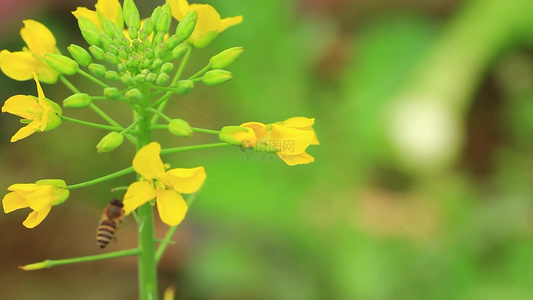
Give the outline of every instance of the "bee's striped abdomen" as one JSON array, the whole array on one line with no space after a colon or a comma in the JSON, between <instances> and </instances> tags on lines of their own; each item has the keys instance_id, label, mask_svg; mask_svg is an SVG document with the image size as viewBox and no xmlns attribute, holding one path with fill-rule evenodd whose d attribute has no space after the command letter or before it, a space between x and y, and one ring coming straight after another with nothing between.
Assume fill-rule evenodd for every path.
<instances>
[{"instance_id":1,"label":"bee's striped abdomen","mask_svg":"<svg viewBox=\"0 0 533 300\"><path fill-rule=\"evenodd\" d=\"M103 220L100 225L97 231L97 242L100 247L102 249L106 247L110 242L113 238L116 230L116 222L114 222L110 220Z\"/></svg>"}]
</instances>

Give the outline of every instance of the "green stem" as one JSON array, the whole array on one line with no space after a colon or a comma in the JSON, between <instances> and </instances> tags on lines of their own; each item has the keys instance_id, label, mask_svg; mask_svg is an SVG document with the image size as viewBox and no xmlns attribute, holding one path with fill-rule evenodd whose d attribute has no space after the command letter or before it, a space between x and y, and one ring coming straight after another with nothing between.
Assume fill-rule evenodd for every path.
<instances>
[{"instance_id":1,"label":"green stem","mask_svg":"<svg viewBox=\"0 0 533 300\"><path fill-rule=\"evenodd\" d=\"M192 47L189 47L183 58L174 78L170 86L174 86L178 81L180 78L182 74L186 64L190 56L191 50L192 52ZM158 106L157 110L161 112L163 111L169 98L174 92L170 91L166 92L161 98L151 105L151 107L154 107ZM160 117L157 114L153 116L151 123L154 124L156 123L158 118Z\"/></svg>"},{"instance_id":2,"label":"green stem","mask_svg":"<svg viewBox=\"0 0 533 300\"><path fill-rule=\"evenodd\" d=\"M195 127L191 127L191 128L194 132L198 132L211 134L218 135L220 134L220 131L207 129L199 128Z\"/></svg>"},{"instance_id":3,"label":"green stem","mask_svg":"<svg viewBox=\"0 0 533 300\"><path fill-rule=\"evenodd\" d=\"M99 178L88 181L81 183L67 186L66 189L71 190L86 187L119 177L133 172L134 171L133 167L129 167L127 168L110 174Z\"/></svg>"},{"instance_id":4,"label":"green stem","mask_svg":"<svg viewBox=\"0 0 533 300\"><path fill-rule=\"evenodd\" d=\"M73 92L76 93L80 93L80 91L64 76L60 76L59 78L62 83Z\"/></svg>"},{"instance_id":5,"label":"green stem","mask_svg":"<svg viewBox=\"0 0 533 300\"><path fill-rule=\"evenodd\" d=\"M108 85L103 82L99 80L95 77L88 73L80 69L78 69L78 73L83 76L97 84L105 88L109 87Z\"/></svg>"},{"instance_id":6,"label":"green stem","mask_svg":"<svg viewBox=\"0 0 533 300\"><path fill-rule=\"evenodd\" d=\"M168 245L172 243L171 239L177 229L178 225L170 227L157 250L156 255L156 262L158 263L160 260L166 249ZM198 192L196 192L188 197L187 201L188 207L190 207L194 201Z\"/></svg>"},{"instance_id":7,"label":"green stem","mask_svg":"<svg viewBox=\"0 0 533 300\"><path fill-rule=\"evenodd\" d=\"M133 131L131 130L137 126L137 124L138 124L144 120L144 117L142 116L138 118L131 124L120 133L125 134L131 131Z\"/></svg>"},{"instance_id":8,"label":"green stem","mask_svg":"<svg viewBox=\"0 0 533 300\"><path fill-rule=\"evenodd\" d=\"M81 120L76 119L64 116L61 116L61 119L67 121L74 123L83 125L96 128L108 130L113 131L119 131L124 130L124 128L105 125L95 123Z\"/></svg>"},{"instance_id":9,"label":"green stem","mask_svg":"<svg viewBox=\"0 0 533 300\"><path fill-rule=\"evenodd\" d=\"M110 124L114 126L123 128L122 126L115 121L108 115L93 103L91 103L90 106L91 110L92 109L105 120ZM130 136L126 135L125 137L131 142L134 144L136 144L136 143L135 139Z\"/></svg>"},{"instance_id":10,"label":"green stem","mask_svg":"<svg viewBox=\"0 0 533 300\"><path fill-rule=\"evenodd\" d=\"M139 256L139 292L141 300L154 300L158 299L157 292L157 274L155 256L155 242L153 206L148 202L138 208L139 247L140 251ZM144 117L143 121L139 123L138 130L138 139L137 152L151 141L151 129L150 114L146 109L150 103L149 92L145 89L142 94L145 95L144 106L139 109L138 115ZM138 180L141 177L138 173Z\"/></svg>"},{"instance_id":11,"label":"green stem","mask_svg":"<svg viewBox=\"0 0 533 300\"><path fill-rule=\"evenodd\" d=\"M156 109L149 107L145 109L148 111L154 113L154 115L158 115L164 119L168 122L170 122L172 119L164 114L164 113Z\"/></svg>"},{"instance_id":12,"label":"green stem","mask_svg":"<svg viewBox=\"0 0 533 300\"><path fill-rule=\"evenodd\" d=\"M228 146L232 146L230 144L224 143L216 143L212 144L208 144L191 146L180 147L164 149L161 150L160 154L166 154L182 152L187 151L205 149L216 148Z\"/></svg>"},{"instance_id":13,"label":"green stem","mask_svg":"<svg viewBox=\"0 0 533 300\"><path fill-rule=\"evenodd\" d=\"M132 249L114 252L97 255L88 256L57 260L46 260L41 262L30 264L24 266L20 266L19 268L27 271L30 271L42 269L54 267L54 266L70 264L86 262L101 260L114 258L138 255L140 251L136 248Z\"/></svg>"},{"instance_id":14,"label":"green stem","mask_svg":"<svg viewBox=\"0 0 533 300\"><path fill-rule=\"evenodd\" d=\"M197 79L200 75L202 75L209 70L210 70L210 67L208 66L206 66L195 74L191 76L188 80L193 80Z\"/></svg>"}]
</instances>

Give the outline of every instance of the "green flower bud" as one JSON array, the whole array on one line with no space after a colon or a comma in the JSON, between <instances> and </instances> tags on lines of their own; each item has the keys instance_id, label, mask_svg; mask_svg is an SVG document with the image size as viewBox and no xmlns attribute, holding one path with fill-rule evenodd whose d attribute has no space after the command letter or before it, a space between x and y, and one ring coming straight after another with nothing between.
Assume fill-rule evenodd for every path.
<instances>
[{"instance_id":1,"label":"green flower bud","mask_svg":"<svg viewBox=\"0 0 533 300\"><path fill-rule=\"evenodd\" d=\"M124 36L122 37L117 41L119 41L118 44L125 47L130 45L131 43L131 41L127 38Z\"/></svg>"},{"instance_id":2,"label":"green flower bud","mask_svg":"<svg viewBox=\"0 0 533 300\"><path fill-rule=\"evenodd\" d=\"M185 121L181 119L173 119L169 122L168 129L173 135L185 137L191 137L193 133L193 132L189 124Z\"/></svg>"},{"instance_id":3,"label":"green flower bud","mask_svg":"<svg viewBox=\"0 0 533 300\"><path fill-rule=\"evenodd\" d=\"M91 45L89 48L89 50L92 54L97 60L104 60L105 52L103 49L95 45Z\"/></svg>"},{"instance_id":4,"label":"green flower bud","mask_svg":"<svg viewBox=\"0 0 533 300\"><path fill-rule=\"evenodd\" d=\"M179 23L176 29L176 35L180 38L181 42L186 40L190 37L195 28L198 17L198 13L191 9Z\"/></svg>"},{"instance_id":5,"label":"green flower bud","mask_svg":"<svg viewBox=\"0 0 533 300\"><path fill-rule=\"evenodd\" d=\"M134 79L136 83L141 83L145 81L146 81L146 75L142 74L136 74L138 75L134 76Z\"/></svg>"},{"instance_id":6,"label":"green flower bud","mask_svg":"<svg viewBox=\"0 0 533 300\"><path fill-rule=\"evenodd\" d=\"M68 57L58 54L54 54L46 53L45 56L46 63L52 68L58 72L64 74L68 75L72 75L76 74L76 73L79 68L78 63L72 59Z\"/></svg>"},{"instance_id":7,"label":"green flower bud","mask_svg":"<svg viewBox=\"0 0 533 300\"><path fill-rule=\"evenodd\" d=\"M92 103L92 99L91 98L88 94L82 93L78 93L70 96L63 101L63 107L70 108L83 108L87 107Z\"/></svg>"},{"instance_id":8,"label":"green flower bud","mask_svg":"<svg viewBox=\"0 0 533 300\"><path fill-rule=\"evenodd\" d=\"M110 52L116 55L118 55L119 51L119 48L115 45L111 45L107 47L108 52ZM124 47L122 46L121 46L119 47Z\"/></svg>"},{"instance_id":9,"label":"green flower bud","mask_svg":"<svg viewBox=\"0 0 533 300\"><path fill-rule=\"evenodd\" d=\"M137 104L141 103L143 99L143 95L142 94L137 88L132 88L134 89L131 89L125 93L125 97L132 103Z\"/></svg>"},{"instance_id":10,"label":"green flower bud","mask_svg":"<svg viewBox=\"0 0 533 300\"><path fill-rule=\"evenodd\" d=\"M128 26L129 27L141 28L140 27L140 15L138 10L133 0L124 0L123 5L123 14L124 20Z\"/></svg>"},{"instance_id":11,"label":"green flower bud","mask_svg":"<svg viewBox=\"0 0 533 300\"><path fill-rule=\"evenodd\" d=\"M230 80L233 78L231 72L224 70L211 70L206 73L202 78L203 83L207 85L216 85L221 84Z\"/></svg>"},{"instance_id":12,"label":"green flower bud","mask_svg":"<svg viewBox=\"0 0 533 300\"><path fill-rule=\"evenodd\" d=\"M171 21L171 17L170 13L162 13L157 21L156 26L156 31L159 32L168 33L170 27Z\"/></svg>"},{"instance_id":13,"label":"green flower bud","mask_svg":"<svg viewBox=\"0 0 533 300\"><path fill-rule=\"evenodd\" d=\"M150 17L150 19L154 20L158 20L162 12L162 8L161 6L157 6L153 11Z\"/></svg>"},{"instance_id":14,"label":"green flower bud","mask_svg":"<svg viewBox=\"0 0 533 300\"><path fill-rule=\"evenodd\" d=\"M158 45L157 45L155 49L154 54L156 58L163 58L167 53L167 48L165 43L163 43Z\"/></svg>"},{"instance_id":15,"label":"green flower bud","mask_svg":"<svg viewBox=\"0 0 533 300\"><path fill-rule=\"evenodd\" d=\"M120 62L116 55L110 52L106 52L104 57L106 61L112 64L118 64Z\"/></svg>"},{"instance_id":16,"label":"green flower bud","mask_svg":"<svg viewBox=\"0 0 533 300\"><path fill-rule=\"evenodd\" d=\"M107 70L105 66L100 64L92 63L88 66L89 71L95 75L97 76L104 77Z\"/></svg>"},{"instance_id":17,"label":"green flower bud","mask_svg":"<svg viewBox=\"0 0 533 300\"><path fill-rule=\"evenodd\" d=\"M152 62L150 59L146 58L142 61L141 67L142 65L142 68L149 68L151 66Z\"/></svg>"},{"instance_id":18,"label":"green flower bud","mask_svg":"<svg viewBox=\"0 0 533 300\"><path fill-rule=\"evenodd\" d=\"M150 59L152 59L154 56L154 50L151 48L146 48L144 51L144 57Z\"/></svg>"},{"instance_id":19,"label":"green flower bud","mask_svg":"<svg viewBox=\"0 0 533 300\"><path fill-rule=\"evenodd\" d=\"M113 39L107 35L106 34L102 34L100 35L100 39L102 42L103 48L108 49L106 48L113 44L115 43Z\"/></svg>"},{"instance_id":20,"label":"green flower bud","mask_svg":"<svg viewBox=\"0 0 533 300\"><path fill-rule=\"evenodd\" d=\"M130 38L132 39L136 39L140 36L141 30L140 31L138 27L131 27L131 25L128 29L128 33ZM140 37L142 38L141 39L145 37L144 35ZM144 30L141 31L144 33Z\"/></svg>"},{"instance_id":21,"label":"green flower bud","mask_svg":"<svg viewBox=\"0 0 533 300\"><path fill-rule=\"evenodd\" d=\"M159 33L158 31L153 39L152 43L153 45L157 45L162 44L165 38L166 33L161 31Z\"/></svg>"},{"instance_id":22,"label":"green flower bud","mask_svg":"<svg viewBox=\"0 0 533 300\"><path fill-rule=\"evenodd\" d=\"M170 80L170 78L168 74L164 73L160 73L157 77L156 84L160 86L163 86L168 84Z\"/></svg>"},{"instance_id":23,"label":"green flower bud","mask_svg":"<svg viewBox=\"0 0 533 300\"><path fill-rule=\"evenodd\" d=\"M127 53L132 53L134 51L134 47L130 45L126 46L124 47L126 48L124 48Z\"/></svg>"},{"instance_id":24,"label":"green flower bud","mask_svg":"<svg viewBox=\"0 0 533 300\"><path fill-rule=\"evenodd\" d=\"M179 37L177 35L173 35L169 37L165 43L167 48L169 49L173 49L174 48L181 42Z\"/></svg>"},{"instance_id":25,"label":"green flower bud","mask_svg":"<svg viewBox=\"0 0 533 300\"><path fill-rule=\"evenodd\" d=\"M129 74L124 74L120 79L122 83L128 86L132 86L136 85L136 83L132 76Z\"/></svg>"},{"instance_id":26,"label":"green flower bud","mask_svg":"<svg viewBox=\"0 0 533 300\"><path fill-rule=\"evenodd\" d=\"M162 66L163 62L164 61L160 58L156 58L153 62L151 66L152 69L157 69Z\"/></svg>"},{"instance_id":27,"label":"green flower bud","mask_svg":"<svg viewBox=\"0 0 533 300\"><path fill-rule=\"evenodd\" d=\"M183 43L179 45L172 50L172 59L176 60L177 59L181 58L188 50L189 49L189 45L185 43Z\"/></svg>"},{"instance_id":28,"label":"green flower bud","mask_svg":"<svg viewBox=\"0 0 533 300\"><path fill-rule=\"evenodd\" d=\"M212 69L221 69L225 68L233 63L240 55L243 51L243 47L234 47L225 50L214 56L210 59L209 63L209 67Z\"/></svg>"},{"instance_id":29,"label":"green flower bud","mask_svg":"<svg viewBox=\"0 0 533 300\"><path fill-rule=\"evenodd\" d=\"M173 69L174 68L174 64L170 62L168 62L164 63L161 67L160 72L163 73L169 74Z\"/></svg>"},{"instance_id":30,"label":"green flower bud","mask_svg":"<svg viewBox=\"0 0 533 300\"><path fill-rule=\"evenodd\" d=\"M153 73L151 73L146 76L146 81L151 83L156 81L157 77L157 74Z\"/></svg>"},{"instance_id":31,"label":"green flower bud","mask_svg":"<svg viewBox=\"0 0 533 300\"><path fill-rule=\"evenodd\" d=\"M119 71L119 72L124 73L126 73L128 70L127 66L125 65L127 64L121 63L117 65L117 67Z\"/></svg>"},{"instance_id":32,"label":"green flower bud","mask_svg":"<svg viewBox=\"0 0 533 300\"><path fill-rule=\"evenodd\" d=\"M83 48L77 45L73 44L72 44L67 47L67 48L71 55L78 63L79 64L85 67L89 65L92 61L90 54Z\"/></svg>"},{"instance_id":33,"label":"green flower bud","mask_svg":"<svg viewBox=\"0 0 533 300\"><path fill-rule=\"evenodd\" d=\"M107 19L103 19L104 21L102 27L103 30L106 35L110 37L114 37L115 35L115 25L111 20Z\"/></svg>"},{"instance_id":34,"label":"green flower bud","mask_svg":"<svg viewBox=\"0 0 533 300\"><path fill-rule=\"evenodd\" d=\"M120 98L120 94L119 90L115 87L106 87L108 88L104 88L104 96L107 98L112 99L116 99Z\"/></svg>"},{"instance_id":35,"label":"green flower bud","mask_svg":"<svg viewBox=\"0 0 533 300\"><path fill-rule=\"evenodd\" d=\"M112 151L118 147L123 143L124 137L121 133L117 132L110 132L110 133L103 137L97 145L96 147L98 152L101 153L108 152Z\"/></svg>"},{"instance_id":36,"label":"green flower bud","mask_svg":"<svg viewBox=\"0 0 533 300\"><path fill-rule=\"evenodd\" d=\"M152 18L147 18L144 22L141 30L145 30L144 31L147 37L148 36L152 33L154 29L154 25L153 22L154 22Z\"/></svg>"},{"instance_id":37,"label":"green flower bud","mask_svg":"<svg viewBox=\"0 0 533 300\"><path fill-rule=\"evenodd\" d=\"M78 17L78 25L81 31L86 30L93 31L91 32L99 33L100 31L100 30L99 26L95 24L91 21L88 19L84 17L80 17L79 19Z\"/></svg>"},{"instance_id":38,"label":"green flower bud","mask_svg":"<svg viewBox=\"0 0 533 300\"><path fill-rule=\"evenodd\" d=\"M174 87L177 94L186 94L193 90L194 86L194 82L191 80L179 80Z\"/></svg>"},{"instance_id":39,"label":"green flower bud","mask_svg":"<svg viewBox=\"0 0 533 300\"><path fill-rule=\"evenodd\" d=\"M117 72L110 70L112 71L108 71L105 73L105 77L106 79L115 80L120 80L121 78Z\"/></svg>"},{"instance_id":40,"label":"green flower bud","mask_svg":"<svg viewBox=\"0 0 533 300\"><path fill-rule=\"evenodd\" d=\"M86 29L81 29L81 33L84 38L87 42L88 44L93 45L98 45L98 46L102 45L102 41L100 39L100 34L99 32Z\"/></svg>"}]
</instances>

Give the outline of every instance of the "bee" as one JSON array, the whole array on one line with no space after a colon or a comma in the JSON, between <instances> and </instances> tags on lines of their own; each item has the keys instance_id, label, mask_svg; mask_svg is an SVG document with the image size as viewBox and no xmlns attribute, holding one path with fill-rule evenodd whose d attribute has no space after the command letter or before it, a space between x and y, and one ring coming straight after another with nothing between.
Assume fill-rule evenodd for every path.
<instances>
[{"instance_id":1,"label":"bee","mask_svg":"<svg viewBox=\"0 0 533 300\"><path fill-rule=\"evenodd\" d=\"M118 225L121 221L123 217L123 204L120 200L114 199L109 202L109 203L104 210L102 220L98 228L97 233L97 242L101 249L106 247L114 237L114 235Z\"/></svg>"}]
</instances>

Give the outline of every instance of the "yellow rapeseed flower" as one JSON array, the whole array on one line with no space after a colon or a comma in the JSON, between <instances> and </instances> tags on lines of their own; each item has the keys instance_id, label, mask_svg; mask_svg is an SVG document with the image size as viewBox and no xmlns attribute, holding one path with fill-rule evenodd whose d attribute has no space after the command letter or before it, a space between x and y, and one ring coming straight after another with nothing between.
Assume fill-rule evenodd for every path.
<instances>
[{"instance_id":1,"label":"yellow rapeseed flower","mask_svg":"<svg viewBox=\"0 0 533 300\"><path fill-rule=\"evenodd\" d=\"M181 168L172 169L165 171L165 167L160 157L160 143L153 142L140 149L133 159L133 167L137 173L141 175L141 179L137 182L132 183L129 187L124 197L124 206L125 214L129 214L134 210L145 203L155 198L161 220L169 226L174 226L179 224L184 218L188 208L187 204L181 194L186 194L195 193L202 185L206 177L204 167L198 167L189 169Z\"/></svg>"},{"instance_id":2,"label":"yellow rapeseed flower","mask_svg":"<svg viewBox=\"0 0 533 300\"><path fill-rule=\"evenodd\" d=\"M22 51L12 52L3 49L0 53L0 68L5 75L13 79L21 81L29 80L33 77L33 73L37 74L40 81L51 84L56 82L59 74L44 62L44 56L48 53L59 53L56 49L56 41L54 36L48 28L39 22L32 20L24 20L24 26L20 32L21 36L27 45Z\"/></svg>"},{"instance_id":3,"label":"yellow rapeseed flower","mask_svg":"<svg viewBox=\"0 0 533 300\"><path fill-rule=\"evenodd\" d=\"M27 137L36 132L42 132L54 129L61 124L61 120L62 110L60 106L54 102L46 98L40 84L36 74L34 72L34 79L37 85L38 97L27 95L15 95L6 100L1 111L16 115L22 118L27 125L18 130L11 139L12 143Z\"/></svg>"},{"instance_id":4,"label":"yellow rapeseed flower","mask_svg":"<svg viewBox=\"0 0 533 300\"><path fill-rule=\"evenodd\" d=\"M194 10L198 13L198 17L195 29L188 40L195 48L202 48L206 46L221 32L232 26L236 25L242 22L242 16L238 16L221 19L219 14L211 5L205 4L190 4L185 0L165 0L170 4L172 11L172 16L180 22L190 10Z\"/></svg>"},{"instance_id":5,"label":"yellow rapeseed flower","mask_svg":"<svg viewBox=\"0 0 533 300\"><path fill-rule=\"evenodd\" d=\"M122 8L120 2L117 0L98 0L95 6L95 11L89 9L85 7L79 7L71 13L78 19L83 17L89 20L96 25L103 31L98 15L98 11L103 18L111 20L119 29L123 28L123 24Z\"/></svg>"},{"instance_id":6,"label":"yellow rapeseed flower","mask_svg":"<svg viewBox=\"0 0 533 300\"><path fill-rule=\"evenodd\" d=\"M281 122L266 125L259 122L249 122L241 124L241 127L253 130L254 135L251 139L249 133L245 134L239 133L236 130L233 139L240 140L242 147L253 147L259 151L274 152L286 163L291 166L310 163L314 161L313 157L305 152L309 145L319 145L315 131L312 127L314 123L314 118L298 117L293 117Z\"/></svg>"},{"instance_id":7,"label":"yellow rapeseed flower","mask_svg":"<svg viewBox=\"0 0 533 300\"><path fill-rule=\"evenodd\" d=\"M54 179L42 180L29 184L14 184L8 187L9 193L3 197L2 203L5 214L16 210L29 207L32 211L23 223L24 226L28 228L33 228L41 223L49 213L53 205L54 206L62 203L69 197L69 192L66 188L64 180Z\"/></svg>"}]
</instances>

